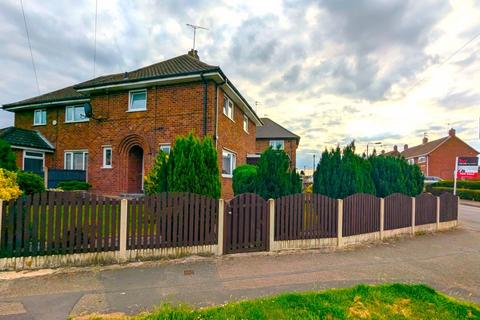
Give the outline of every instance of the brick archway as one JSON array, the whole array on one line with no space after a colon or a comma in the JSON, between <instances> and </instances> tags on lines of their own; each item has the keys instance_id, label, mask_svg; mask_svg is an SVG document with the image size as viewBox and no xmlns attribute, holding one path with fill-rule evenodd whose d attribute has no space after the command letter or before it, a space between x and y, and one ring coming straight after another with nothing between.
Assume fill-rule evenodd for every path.
<instances>
[{"instance_id":1,"label":"brick archway","mask_svg":"<svg viewBox=\"0 0 480 320\"><path fill-rule=\"evenodd\" d=\"M136 134L132 134L125 137L119 145L120 165L120 187L122 192L131 193L138 193L142 191L143 187L143 180L145 160L145 150L147 150L147 145L144 138Z\"/></svg>"}]
</instances>

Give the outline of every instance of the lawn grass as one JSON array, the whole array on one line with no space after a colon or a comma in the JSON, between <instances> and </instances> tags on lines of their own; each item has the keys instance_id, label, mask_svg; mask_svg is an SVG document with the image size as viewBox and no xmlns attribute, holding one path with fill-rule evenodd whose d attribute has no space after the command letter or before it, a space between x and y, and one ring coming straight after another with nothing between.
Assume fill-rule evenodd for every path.
<instances>
[{"instance_id":1,"label":"lawn grass","mask_svg":"<svg viewBox=\"0 0 480 320\"><path fill-rule=\"evenodd\" d=\"M193 309L184 305L176 306L164 305L156 311L132 317L122 317L114 319L150 320L177 319L185 320L190 319L480 319L480 307L472 304L458 301L423 285L387 284L374 286L361 285L347 289L334 289L321 292L293 293L282 294L278 296L231 303L222 306L199 309ZM89 319L113 319L110 317L94 316Z\"/></svg>"}]
</instances>

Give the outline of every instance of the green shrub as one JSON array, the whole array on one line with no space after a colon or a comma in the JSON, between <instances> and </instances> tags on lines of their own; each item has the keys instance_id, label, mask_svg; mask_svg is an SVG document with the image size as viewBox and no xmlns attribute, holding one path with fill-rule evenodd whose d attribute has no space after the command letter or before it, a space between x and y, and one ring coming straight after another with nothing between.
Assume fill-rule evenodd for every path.
<instances>
[{"instance_id":1,"label":"green shrub","mask_svg":"<svg viewBox=\"0 0 480 320\"><path fill-rule=\"evenodd\" d=\"M218 164L218 154L211 138L207 137L202 140L190 133L186 136L181 136L176 138L173 148L168 156L160 153L157 157L154 166L146 178L146 190L147 194L153 194L167 191L170 192L189 192L209 196L215 198L220 198L220 176Z\"/></svg>"},{"instance_id":2,"label":"green shrub","mask_svg":"<svg viewBox=\"0 0 480 320\"><path fill-rule=\"evenodd\" d=\"M465 189L459 188L456 193L458 197L462 199L469 200L480 201L480 190L470 189ZM441 194L446 192L454 194L453 193L453 188L445 187L431 187L431 185L430 185L428 186L427 187L427 191L437 196L441 195Z\"/></svg>"},{"instance_id":3,"label":"green shrub","mask_svg":"<svg viewBox=\"0 0 480 320\"><path fill-rule=\"evenodd\" d=\"M92 186L88 182L72 180L73 181L63 181L58 184L57 188L61 189L65 191L72 191L85 190L89 190Z\"/></svg>"},{"instance_id":4,"label":"green shrub","mask_svg":"<svg viewBox=\"0 0 480 320\"><path fill-rule=\"evenodd\" d=\"M457 183L457 188L467 189L480 190L480 181L478 180L458 180ZM454 180L445 180L430 184L430 186L439 187L448 187L453 188L454 184Z\"/></svg>"},{"instance_id":5,"label":"green shrub","mask_svg":"<svg viewBox=\"0 0 480 320\"><path fill-rule=\"evenodd\" d=\"M17 174L17 182L24 195L25 194L28 195L45 191L44 179L37 174L31 172L19 171Z\"/></svg>"},{"instance_id":6,"label":"green shrub","mask_svg":"<svg viewBox=\"0 0 480 320\"><path fill-rule=\"evenodd\" d=\"M1 139L0 140L0 167L9 171L17 171L18 169L16 163L16 159L15 154L12 150L10 144L9 144L5 141Z\"/></svg>"},{"instance_id":7,"label":"green shrub","mask_svg":"<svg viewBox=\"0 0 480 320\"><path fill-rule=\"evenodd\" d=\"M265 199L269 199L270 198L275 199L282 196L290 194L292 190L289 166L290 161L288 156L283 150L273 149L270 147L262 153L258 162L256 189L256 193Z\"/></svg>"},{"instance_id":8,"label":"green shrub","mask_svg":"<svg viewBox=\"0 0 480 320\"><path fill-rule=\"evenodd\" d=\"M246 164L238 167L233 171L233 189L235 196L243 193L255 193L256 189L257 170L257 166L253 165Z\"/></svg>"}]
</instances>

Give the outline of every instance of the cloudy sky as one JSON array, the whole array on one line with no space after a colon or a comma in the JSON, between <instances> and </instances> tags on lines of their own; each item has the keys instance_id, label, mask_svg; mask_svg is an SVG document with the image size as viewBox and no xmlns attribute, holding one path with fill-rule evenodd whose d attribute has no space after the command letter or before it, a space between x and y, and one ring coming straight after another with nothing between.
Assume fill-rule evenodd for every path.
<instances>
[{"instance_id":1,"label":"cloudy sky","mask_svg":"<svg viewBox=\"0 0 480 320\"><path fill-rule=\"evenodd\" d=\"M453 126L461 138L479 149L480 85L480 35L480 1L406 0L245 1L118 1L100 0L98 4L97 55L96 75L127 71L187 52L191 48L192 32L184 24L191 23L208 27L210 31L199 31L197 39L197 48L203 61L221 67L252 105L258 102L257 111L284 125L302 137L298 157L298 167L311 166L312 153L319 154L325 147L345 144L355 139L360 150L364 149L367 143L381 141L385 150L390 150L394 144L418 145L425 132L431 140L446 135L448 128ZM53 1L24 0L24 4L41 94L92 78L95 7L95 0ZM7 103L38 95L19 0L3 0L0 4L0 40L2 47L0 58L0 104ZM0 127L11 125L14 117L9 113L0 110ZM452 56L471 39L468 45Z\"/></svg>"}]
</instances>

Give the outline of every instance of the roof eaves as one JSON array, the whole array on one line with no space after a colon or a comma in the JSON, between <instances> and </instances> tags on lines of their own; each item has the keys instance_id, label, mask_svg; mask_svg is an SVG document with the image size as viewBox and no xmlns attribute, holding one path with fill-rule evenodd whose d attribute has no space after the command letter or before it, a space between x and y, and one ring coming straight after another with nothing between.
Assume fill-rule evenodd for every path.
<instances>
[{"instance_id":1,"label":"roof eaves","mask_svg":"<svg viewBox=\"0 0 480 320\"><path fill-rule=\"evenodd\" d=\"M41 100L33 102L31 101L24 103L19 102L7 104L2 105L2 109L7 110L21 108L25 108L37 106L48 105L53 105L66 104L72 102L76 102L89 101L90 99L86 96L84 97L80 97L56 99Z\"/></svg>"}]
</instances>

